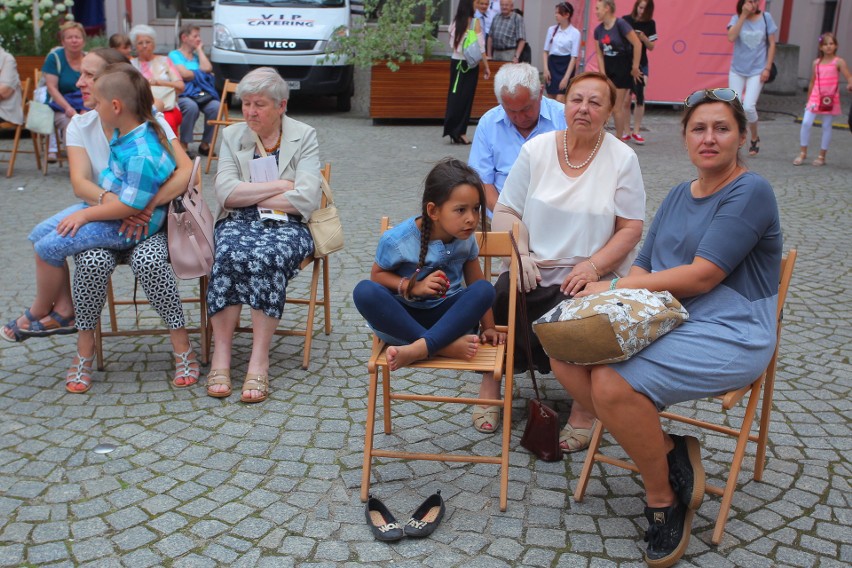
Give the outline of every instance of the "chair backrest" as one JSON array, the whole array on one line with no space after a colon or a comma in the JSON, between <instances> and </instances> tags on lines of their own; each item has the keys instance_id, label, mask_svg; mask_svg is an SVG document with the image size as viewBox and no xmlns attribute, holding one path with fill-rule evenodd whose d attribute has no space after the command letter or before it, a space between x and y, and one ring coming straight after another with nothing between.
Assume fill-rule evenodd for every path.
<instances>
[{"instance_id":1,"label":"chair backrest","mask_svg":"<svg viewBox=\"0 0 852 568\"><path fill-rule=\"evenodd\" d=\"M758 380L763 381L764 397L764 405L771 404L771 399L774 387L775 371L779 354L783 315L783 308L785 304L797 256L797 249L792 249L781 259L777 306L776 311L776 346L769 364L764 372ZM746 385L740 389L721 395L722 406L725 410L729 410L736 406L739 402L752 387L752 385Z\"/></svg>"},{"instance_id":2,"label":"chair backrest","mask_svg":"<svg viewBox=\"0 0 852 568\"><path fill-rule=\"evenodd\" d=\"M217 120L232 123L243 122L242 118L238 116L233 116L230 114L229 99L229 95L233 96L236 92L240 82L234 82L226 78L223 88Z\"/></svg>"},{"instance_id":3,"label":"chair backrest","mask_svg":"<svg viewBox=\"0 0 852 568\"><path fill-rule=\"evenodd\" d=\"M325 181L330 184L331 168L330 162L326 162L321 170L321 174ZM323 191L320 208L324 208L328 206L328 201L327 197Z\"/></svg>"}]
</instances>

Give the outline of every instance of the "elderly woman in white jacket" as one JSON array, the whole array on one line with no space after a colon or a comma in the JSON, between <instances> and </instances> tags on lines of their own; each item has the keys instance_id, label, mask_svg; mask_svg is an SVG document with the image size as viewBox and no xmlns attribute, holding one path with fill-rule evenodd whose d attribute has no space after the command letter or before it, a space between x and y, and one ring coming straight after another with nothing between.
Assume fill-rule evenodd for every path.
<instances>
[{"instance_id":1,"label":"elderly woman in white jacket","mask_svg":"<svg viewBox=\"0 0 852 568\"><path fill-rule=\"evenodd\" d=\"M243 303L250 306L253 329L253 345L241 396L243 402L253 403L266 400L269 390L269 351L271 339L282 315L288 282L298 271L301 262L313 252L313 242L306 223L321 202L320 165L316 133L314 128L285 116L289 91L286 83L272 68L259 68L248 73L241 81L237 91L246 122L227 127L224 131L215 183L216 201L215 258L208 294L208 305L214 336L214 350L207 382L207 394L213 397L228 397L231 392L231 352L233 335Z\"/></svg>"}]
</instances>

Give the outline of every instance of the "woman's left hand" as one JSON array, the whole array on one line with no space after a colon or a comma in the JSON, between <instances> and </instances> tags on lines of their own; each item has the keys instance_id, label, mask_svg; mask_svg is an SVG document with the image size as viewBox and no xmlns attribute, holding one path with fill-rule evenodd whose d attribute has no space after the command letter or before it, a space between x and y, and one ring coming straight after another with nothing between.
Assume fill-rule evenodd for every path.
<instances>
[{"instance_id":1,"label":"woman's left hand","mask_svg":"<svg viewBox=\"0 0 852 568\"><path fill-rule=\"evenodd\" d=\"M610 285L610 281L601 281L597 282L592 282L586 285L583 290L577 293L574 297L583 297L608 290Z\"/></svg>"},{"instance_id":2,"label":"woman's left hand","mask_svg":"<svg viewBox=\"0 0 852 568\"><path fill-rule=\"evenodd\" d=\"M768 80L770 75L770 71L767 69L765 69L761 71L760 78L761 83L766 83Z\"/></svg>"},{"instance_id":3,"label":"woman's left hand","mask_svg":"<svg viewBox=\"0 0 852 568\"><path fill-rule=\"evenodd\" d=\"M641 82L643 77L642 74L641 70L637 67L633 67L631 71L631 75L633 78L635 83L636 82Z\"/></svg>"},{"instance_id":4,"label":"woman's left hand","mask_svg":"<svg viewBox=\"0 0 852 568\"><path fill-rule=\"evenodd\" d=\"M505 344L507 334L503 332L500 332L493 328L489 328L482 331L480 338L483 344L490 344L494 346Z\"/></svg>"},{"instance_id":5,"label":"woman's left hand","mask_svg":"<svg viewBox=\"0 0 852 568\"><path fill-rule=\"evenodd\" d=\"M58 234L64 237L67 236L74 237L80 228L89 222L85 209L74 212L59 222L56 229Z\"/></svg>"},{"instance_id":6,"label":"woman's left hand","mask_svg":"<svg viewBox=\"0 0 852 568\"><path fill-rule=\"evenodd\" d=\"M574 296L590 283L597 283L600 278L589 263L584 261L574 266L574 267L560 287L561 292L568 296Z\"/></svg>"}]
</instances>

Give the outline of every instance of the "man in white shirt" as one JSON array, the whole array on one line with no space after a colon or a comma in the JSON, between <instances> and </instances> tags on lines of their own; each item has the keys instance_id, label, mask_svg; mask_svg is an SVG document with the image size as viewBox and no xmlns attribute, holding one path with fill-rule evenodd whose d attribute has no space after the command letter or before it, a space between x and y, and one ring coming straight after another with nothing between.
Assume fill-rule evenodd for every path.
<instances>
[{"instance_id":1,"label":"man in white shirt","mask_svg":"<svg viewBox=\"0 0 852 568\"><path fill-rule=\"evenodd\" d=\"M475 134L469 157L469 165L479 173L485 187L487 212L490 217L506 178L519 154L523 143L539 134L566 128L563 103L542 96L543 92L538 70L529 64L504 64L496 75L494 85L496 98L500 104L486 112L480 119Z\"/></svg>"}]
</instances>

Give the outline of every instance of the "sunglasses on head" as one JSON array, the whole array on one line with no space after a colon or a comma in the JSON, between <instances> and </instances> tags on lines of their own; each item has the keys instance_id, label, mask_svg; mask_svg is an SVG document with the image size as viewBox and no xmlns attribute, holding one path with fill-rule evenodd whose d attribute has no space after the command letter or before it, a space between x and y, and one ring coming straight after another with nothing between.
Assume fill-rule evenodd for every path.
<instances>
[{"instance_id":1,"label":"sunglasses on head","mask_svg":"<svg viewBox=\"0 0 852 568\"><path fill-rule=\"evenodd\" d=\"M684 105L687 107L692 107L706 100L710 100L724 102L728 102L739 101L738 93L734 90L729 88L715 88L696 91L684 99Z\"/></svg>"}]
</instances>

